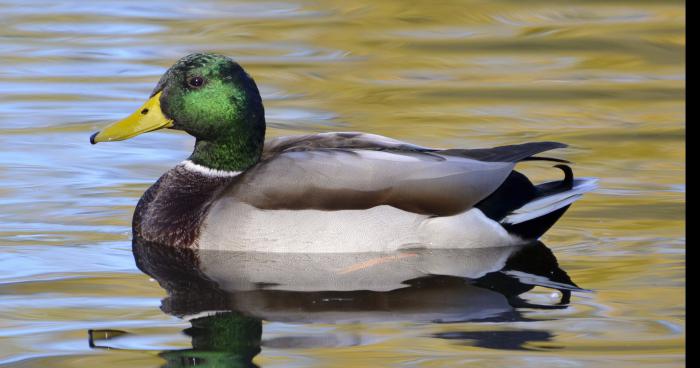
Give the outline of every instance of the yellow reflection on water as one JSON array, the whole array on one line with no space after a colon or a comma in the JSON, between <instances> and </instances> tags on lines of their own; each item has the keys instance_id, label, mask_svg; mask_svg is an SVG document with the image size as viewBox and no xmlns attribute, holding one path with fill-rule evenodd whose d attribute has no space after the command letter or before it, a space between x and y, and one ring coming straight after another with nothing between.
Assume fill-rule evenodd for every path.
<instances>
[{"instance_id":1,"label":"yellow reflection on water","mask_svg":"<svg viewBox=\"0 0 700 368\"><path fill-rule=\"evenodd\" d=\"M137 108L171 62L192 51L214 51L235 57L257 81L265 101L270 136L322 131L358 130L440 147L482 147L536 140L557 140L572 145L557 155L573 162L576 175L601 177L601 189L576 203L544 239L574 281L595 293L574 295L568 310L522 312L535 322L451 325L398 323L342 325L265 323L263 338L286 336L296 329L309 335L358 336L360 343L299 349L264 347L254 361L264 366L303 365L333 366L400 365L448 366L467 365L560 366L566 364L602 366L677 365L683 362L685 334L685 10L682 1L555 2L476 1L406 2L379 1L357 2L326 1L202 2L170 1L128 2L36 1L30 5L18 0L0 2L0 144L4 148L0 160L0 264L5 271L0 280L0 362L12 366L155 366L164 363L160 351L189 348L190 341L180 333L189 324L158 310L164 291L134 267L129 239L131 210L143 191L163 172L188 155L193 140L178 133L149 134L118 146L90 147L88 132ZM504 351L432 336L443 332L508 331L534 330L535 340L525 343L529 349ZM138 337L120 351L88 349L86 329L124 329ZM536 162L522 167L538 181L560 173ZM537 290L527 295L534 300L546 299L549 291Z\"/></svg>"}]
</instances>

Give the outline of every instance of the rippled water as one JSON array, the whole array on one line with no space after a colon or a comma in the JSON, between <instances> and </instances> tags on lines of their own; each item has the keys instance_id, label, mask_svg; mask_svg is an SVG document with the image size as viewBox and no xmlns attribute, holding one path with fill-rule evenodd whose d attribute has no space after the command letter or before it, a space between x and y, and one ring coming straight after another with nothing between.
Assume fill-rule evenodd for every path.
<instances>
[{"instance_id":1,"label":"rippled water","mask_svg":"<svg viewBox=\"0 0 700 368\"><path fill-rule=\"evenodd\" d=\"M567 308L548 309L506 305L510 318L471 317L441 324L418 318L388 318L398 312L387 306L375 318L332 322L311 308L302 319L262 316L260 343L238 352L260 366L553 366L676 366L684 363L685 323L685 11L683 1L558 2L554 1L341 2L109 1L0 1L0 266L0 364L11 366L91 367L214 364L212 359L178 356L217 339L217 325L172 312L166 291L136 267L129 240L131 211L144 190L162 173L189 155L193 139L177 132L159 132L116 144L89 146L88 135L107 122L129 114L143 102L161 74L173 61L192 51L214 51L235 57L255 78L264 97L270 136L322 131L355 130L372 132L427 145L450 147L481 147L535 140L558 140L572 145L558 155L574 162L576 175L601 177L601 188L577 203L543 239L573 281L590 292L575 291ZM532 304L555 304L559 296L549 289L538 287L520 296ZM552 177L547 165L527 164L526 171L537 179ZM215 323L259 326L234 316Z\"/></svg>"}]
</instances>

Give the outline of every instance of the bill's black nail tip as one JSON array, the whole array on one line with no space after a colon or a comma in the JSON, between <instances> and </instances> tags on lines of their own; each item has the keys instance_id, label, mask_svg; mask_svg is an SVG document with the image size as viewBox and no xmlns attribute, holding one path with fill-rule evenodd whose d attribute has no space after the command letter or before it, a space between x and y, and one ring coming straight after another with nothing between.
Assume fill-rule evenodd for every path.
<instances>
[{"instance_id":1,"label":"bill's black nail tip","mask_svg":"<svg viewBox=\"0 0 700 368\"><path fill-rule=\"evenodd\" d=\"M90 143L94 145L94 144L98 143L95 141L95 137L100 133L98 132L95 133L90 136Z\"/></svg>"}]
</instances>

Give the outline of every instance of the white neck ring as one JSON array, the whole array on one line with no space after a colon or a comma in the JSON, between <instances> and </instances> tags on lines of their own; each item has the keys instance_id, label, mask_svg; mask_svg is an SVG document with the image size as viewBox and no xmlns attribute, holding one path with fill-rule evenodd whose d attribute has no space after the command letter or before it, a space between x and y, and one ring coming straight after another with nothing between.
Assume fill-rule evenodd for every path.
<instances>
[{"instance_id":1,"label":"white neck ring","mask_svg":"<svg viewBox=\"0 0 700 368\"><path fill-rule=\"evenodd\" d=\"M212 169L195 163L190 160L186 160L181 163L184 168L190 171L196 172L206 176L213 177L234 177L242 173L239 171L229 171Z\"/></svg>"}]
</instances>

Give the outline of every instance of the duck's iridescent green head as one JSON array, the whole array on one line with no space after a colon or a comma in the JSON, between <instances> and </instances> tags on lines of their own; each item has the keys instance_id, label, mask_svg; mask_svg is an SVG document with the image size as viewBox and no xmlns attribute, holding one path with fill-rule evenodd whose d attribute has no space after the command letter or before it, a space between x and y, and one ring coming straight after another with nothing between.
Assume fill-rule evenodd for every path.
<instances>
[{"instance_id":1,"label":"duck's iridescent green head","mask_svg":"<svg viewBox=\"0 0 700 368\"><path fill-rule=\"evenodd\" d=\"M264 109L258 89L252 78L236 63L228 57L212 54L191 54L179 60L165 73L153 91L149 100L138 110L124 120L114 123L91 136L91 143L122 140L147 132L163 128L182 130L197 138L194 152L190 158L193 162L211 168L221 170L240 171L256 163L259 159L263 144L265 129Z\"/></svg>"}]
</instances>

